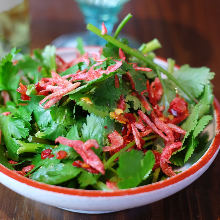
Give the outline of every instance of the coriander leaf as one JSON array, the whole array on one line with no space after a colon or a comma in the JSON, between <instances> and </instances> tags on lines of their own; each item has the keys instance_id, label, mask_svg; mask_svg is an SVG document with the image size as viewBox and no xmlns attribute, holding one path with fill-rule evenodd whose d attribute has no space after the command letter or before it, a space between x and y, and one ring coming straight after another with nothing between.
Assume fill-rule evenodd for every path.
<instances>
[{"instance_id":1,"label":"coriander leaf","mask_svg":"<svg viewBox=\"0 0 220 220\"><path fill-rule=\"evenodd\" d=\"M36 137L40 138L49 139L47 140L52 140L54 141L57 137L61 136L65 136L67 132L65 126L61 125L63 124L58 124L54 122L51 123L51 124L46 127L43 127L40 132L39 130L35 135Z\"/></svg>"},{"instance_id":2,"label":"coriander leaf","mask_svg":"<svg viewBox=\"0 0 220 220\"><path fill-rule=\"evenodd\" d=\"M190 140L189 146L187 146L187 149L184 161L185 164L191 156L193 154L194 150L198 144L198 141L192 136Z\"/></svg>"},{"instance_id":3,"label":"coriander leaf","mask_svg":"<svg viewBox=\"0 0 220 220\"><path fill-rule=\"evenodd\" d=\"M197 98L201 95L204 89L204 86L210 82L210 81L214 76L214 74L210 72L209 68L205 67L195 68L193 68L188 65L184 65L178 70L173 73L175 78L179 81L179 82L186 90L191 92L192 96L196 97Z\"/></svg>"},{"instance_id":4,"label":"coriander leaf","mask_svg":"<svg viewBox=\"0 0 220 220\"><path fill-rule=\"evenodd\" d=\"M75 64L77 65L72 66L64 71L65 72L60 73L61 76L63 76L76 73L80 68L79 64Z\"/></svg>"},{"instance_id":5,"label":"coriander leaf","mask_svg":"<svg viewBox=\"0 0 220 220\"><path fill-rule=\"evenodd\" d=\"M210 105L212 105L214 97L213 94L212 89L210 84L207 84L204 89L204 92L200 100L199 105L200 105L199 110L199 118L205 114L209 112L210 108Z\"/></svg>"},{"instance_id":6,"label":"coriander leaf","mask_svg":"<svg viewBox=\"0 0 220 220\"><path fill-rule=\"evenodd\" d=\"M135 88L136 91L140 93L141 92L144 90L146 90L146 81L145 72L139 71L135 71L131 65L129 64L127 64L123 63L122 70L126 71L127 73L128 71L131 76L134 82Z\"/></svg>"},{"instance_id":7,"label":"coriander leaf","mask_svg":"<svg viewBox=\"0 0 220 220\"><path fill-rule=\"evenodd\" d=\"M16 65L13 64L13 59L15 55L17 52L15 48L13 49L12 49L10 53L5 56L0 62L0 91L4 91L2 90L8 91L11 96L12 97L14 102L17 102L18 93L16 91L17 88L19 83L20 77L17 73L18 73L18 69Z\"/></svg>"},{"instance_id":8,"label":"coriander leaf","mask_svg":"<svg viewBox=\"0 0 220 220\"><path fill-rule=\"evenodd\" d=\"M26 138L29 134L29 130L26 126L24 121L22 119L14 118L9 117L7 125L8 127L8 129L12 137L15 137L17 139Z\"/></svg>"},{"instance_id":9,"label":"coriander leaf","mask_svg":"<svg viewBox=\"0 0 220 220\"><path fill-rule=\"evenodd\" d=\"M194 150L198 144L198 142L196 138L204 129L209 122L211 119L212 121L212 116L208 115L206 115L202 117L198 122L192 134L190 141L189 146L187 146L187 149L185 157L184 162L187 162L188 160L192 155L194 151Z\"/></svg>"},{"instance_id":10,"label":"coriander leaf","mask_svg":"<svg viewBox=\"0 0 220 220\"><path fill-rule=\"evenodd\" d=\"M89 172L82 170L80 176L78 177L78 181L80 185L80 188L85 188L90 185L93 185L97 183L97 178L101 175L95 175Z\"/></svg>"},{"instance_id":11,"label":"coriander leaf","mask_svg":"<svg viewBox=\"0 0 220 220\"><path fill-rule=\"evenodd\" d=\"M58 107L55 106L55 107L50 108L50 112L52 120L57 123L60 124L62 124L64 126L68 126L73 124L74 123L73 114L71 110L69 108L60 106Z\"/></svg>"},{"instance_id":12,"label":"coriander leaf","mask_svg":"<svg viewBox=\"0 0 220 220\"><path fill-rule=\"evenodd\" d=\"M113 129L113 121L109 119L109 117L104 118L106 119L97 116L93 114L91 114L87 116L86 122L87 123L83 124L81 132L82 132L82 138L85 142L86 141L90 139L94 139L102 146L104 145L104 141L107 135L106 129L105 126L107 127L109 134L111 129L112 131Z\"/></svg>"},{"instance_id":13,"label":"coriander leaf","mask_svg":"<svg viewBox=\"0 0 220 220\"><path fill-rule=\"evenodd\" d=\"M8 126L9 117L1 115L0 118L0 125L4 142L8 151L8 157L14 160L18 160L17 150L19 149L19 145L17 143L15 138L12 138L11 133Z\"/></svg>"},{"instance_id":14,"label":"coriander leaf","mask_svg":"<svg viewBox=\"0 0 220 220\"><path fill-rule=\"evenodd\" d=\"M78 100L78 101L75 99L77 105L81 106L82 108L90 113L92 113L96 115L104 118L105 117L109 115L109 111L107 107L105 106L103 106L95 105L93 101L90 96L83 95L83 97L79 99ZM87 100L88 99L92 102L88 102Z\"/></svg>"},{"instance_id":15,"label":"coriander leaf","mask_svg":"<svg viewBox=\"0 0 220 220\"><path fill-rule=\"evenodd\" d=\"M129 103L129 106L133 108L135 110L139 110L139 109L143 111L144 112L146 112L146 110L140 101L136 96L128 95L127 95L125 99L126 103ZM131 103L133 104L130 104Z\"/></svg>"},{"instance_id":16,"label":"coriander leaf","mask_svg":"<svg viewBox=\"0 0 220 220\"><path fill-rule=\"evenodd\" d=\"M198 122L193 132L193 137L196 138L205 128L209 122L211 119L212 121L212 116L208 115L206 115L202 117Z\"/></svg>"},{"instance_id":17,"label":"coriander leaf","mask_svg":"<svg viewBox=\"0 0 220 220\"><path fill-rule=\"evenodd\" d=\"M45 159L44 162L44 164L37 170L35 172L31 174L30 178L37 181L42 182L53 185L59 184L67 181L74 178L75 177L80 173L80 169L72 165L72 161L68 161L64 163L61 163L60 160L54 159Z\"/></svg>"},{"instance_id":18,"label":"coriander leaf","mask_svg":"<svg viewBox=\"0 0 220 220\"><path fill-rule=\"evenodd\" d=\"M96 105L102 106L106 106L111 109L117 108L116 107L118 99L119 101L120 96L122 93L121 88L121 84L119 88L115 88L115 80L113 76L103 82L96 88L92 97L93 97L94 103Z\"/></svg>"},{"instance_id":19,"label":"coriander leaf","mask_svg":"<svg viewBox=\"0 0 220 220\"><path fill-rule=\"evenodd\" d=\"M125 152L120 155L119 160L119 166L117 170L118 175L121 180L119 181L118 186L121 189L123 189L135 187L139 185L142 181L143 180L147 178L153 167L155 162L154 154L150 151L148 151L144 156L142 152L136 150L132 150L129 152Z\"/></svg>"}]
</instances>

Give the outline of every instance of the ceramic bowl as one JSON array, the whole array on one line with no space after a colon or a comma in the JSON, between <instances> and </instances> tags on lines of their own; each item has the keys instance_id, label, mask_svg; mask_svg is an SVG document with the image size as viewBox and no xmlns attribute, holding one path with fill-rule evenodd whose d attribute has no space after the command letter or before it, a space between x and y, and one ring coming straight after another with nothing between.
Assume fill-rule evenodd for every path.
<instances>
[{"instance_id":1,"label":"ceramic bowl","mask_svg":"<svg viewBox=\"0 0 220 220\"><path fill-rule=\"evenodd\" d=\"M175 176L149 185L124 190L110 191L106 191L73 189L49 185L32 180L19 175L3 166L4 165L0 165L0 182L7 187L16 192L24 196L42 203L68 210L76 212L87 213L101 213L112 212L136 207L148 204L169 196L181 190L190 184L198 178L206 171L213 161L218 153L220 142L220 105L215 98L214 105L214 119L205 130L209 135L209 142L204 150L193 156L185 166L181 168L182 172ZM66 60L72 60L76 54L76 49L62 49L58 50L58 54ZM157 57L156 62L166 68L167 62ZM100 50L96 47L88 47L86 51L93 52Z\"/></svg>"}]
</instances>

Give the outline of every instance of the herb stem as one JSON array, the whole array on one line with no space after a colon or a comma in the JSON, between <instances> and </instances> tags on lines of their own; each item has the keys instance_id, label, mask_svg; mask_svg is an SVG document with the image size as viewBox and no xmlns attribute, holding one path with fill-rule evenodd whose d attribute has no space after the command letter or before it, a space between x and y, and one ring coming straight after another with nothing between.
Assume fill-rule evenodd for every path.
<instances>
[{"instance_id":1,"label":"herb stem","mask_svg":"<svg viewBox=\"0 0 220 220\"><path fill-rule=\"evenodd\" d=\"M130 14L127 14L127 15L121 22L118 26L114 34L114 38L117 38L122 29L129 20L133 17L132 14L128 13Z\"/></svg>"},{"instance_id":2,"label":"herb stem","mask_svg":"<svg viewBox=\"0 0 220 220\"><path fill-rule=\"evenodd\" d=\"M131 142L122 149L121 150L117 152L106 161L104 165L105 169L108 169L112 167L113 163L115 160L116 159L120 156L120 154L124 152L135 145L135 141L133 141ZM145 141L153 139L157 137L157 135L153 135L149 136L142 139L145 140Z\"/></svg>"},{"instance_id":3,"label":"herb stem","mask_svg":"<svg viewBox=\"0 0 220 220\"><path fill-rule=\"evenodd\" d=\"M162 47L158 39L156 38L152 40L147 43L142 44L140 48L139 47L139 51L140 51L144 54L146 54Z\"/></svg>"},{"instance_id":4,"label":"herb stem","mask_svg":"<svg viewBox=\"0 0 220 220\"><path fill-rule=\"evenodd\" d=\"M134 49L123 43L111 36L106 34L104 35L102 35L100 30L91 24L88 24L86 28L102 38L116 46L116 47L120 48L125 52L145 62L149 67L154 69L158 68L158 70L162 72L172 81L186 94L189 98L190 99L196 103L198 103L198 101L181 85L173 75L163 68L145 56L140 52Z\"/></svg>"}]
</instances>

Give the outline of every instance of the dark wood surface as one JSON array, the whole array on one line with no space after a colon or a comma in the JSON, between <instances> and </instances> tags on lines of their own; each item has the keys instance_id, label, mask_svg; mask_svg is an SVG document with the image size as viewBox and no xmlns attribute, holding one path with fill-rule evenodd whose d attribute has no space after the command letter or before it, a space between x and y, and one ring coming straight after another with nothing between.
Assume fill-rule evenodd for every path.
<instances>
[{"instance_id":1,"label":"dark wood surface","mask_svg":"<svg viewBox=\"0 0 220 220\"><path fill-rule=\"evenodd\" d=\"M220 31L220 0L175 0L132 0L124 6L124 10L120 13L120 19L130 11L134 17L123 31L141 42L150 40L156 36L164 46L157 54L164 57L171 57L175 58L178 64L188 63L193 66L209 66L216 74L214 82L216 96L220 101L220 45L219 41ZM89 215L73 213L38 203L25 198L0 185L0 195L1 199L0 208L0 220L9 220L13 219L18 220L47 220L73 219L80 220L94 219L135 220L149 219L158 220L177 220L200 219L215 220L220 219L220 155L218 155L214 162L205 174L185 189L167 198L149 205L138 208L102 215ZM83 23L83 18L74 0L30 0L30 10L32 18L31 29L32 48L41 47L49 43L58 36L65 33L84 31L86 26Z\"/></svg>"}]
</instances>

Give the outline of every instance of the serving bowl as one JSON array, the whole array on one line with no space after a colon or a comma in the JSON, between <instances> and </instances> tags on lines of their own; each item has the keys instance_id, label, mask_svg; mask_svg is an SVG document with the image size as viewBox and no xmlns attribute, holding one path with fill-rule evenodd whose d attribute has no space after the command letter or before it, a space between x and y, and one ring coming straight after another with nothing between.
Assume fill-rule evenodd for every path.
<instances>
[{"instance_id":1,"label":"serving bowl","mask_svg":"<svg viewBox=\"0 0 220 220\"><path fill-rule=\"evenodd\" d=\"M220 105L216 99L214 101L214 119L205 130L209 137L208 143L202 151L198 151L185 165L179 169L180 173L175 176L166 179L152 184L123 190L109 191L89 190L73 189L41 183L22 176L7 168L0 164L0 182L7 187L16 192L26 197L49 205L76 212L85 213L101 213L112 212L136 207L148 204L169 196L181 190L190 184L202 175L209 167L215 158L219 150L220 140ZM72 60L76 56L77 52L75 49L67 48L60 49L56 52L66 61ZM160 58L156 58L155 62L166 68L167 64L166 61ZM89 52L96 53L101 48L97 47L88 47L85 49Z\"/></svg>"}]
</instances>

